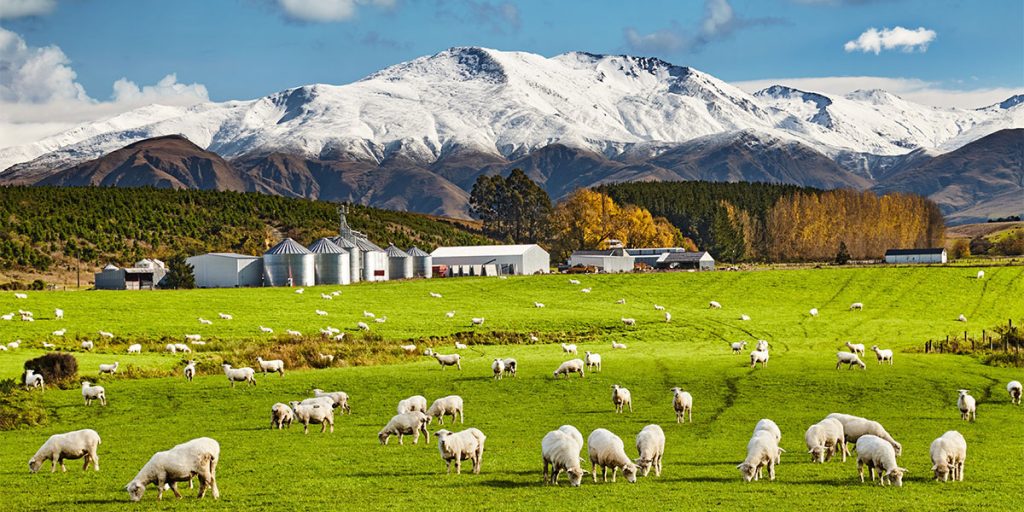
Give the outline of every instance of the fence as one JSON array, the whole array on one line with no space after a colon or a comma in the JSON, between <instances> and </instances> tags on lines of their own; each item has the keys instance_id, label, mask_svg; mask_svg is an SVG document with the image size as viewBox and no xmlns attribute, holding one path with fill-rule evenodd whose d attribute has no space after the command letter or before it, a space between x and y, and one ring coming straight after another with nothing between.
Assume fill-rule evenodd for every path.
<instances>
[{"instance_id":1,"label":"fence","mask_svg":"<svg viewBox=\"0 0 1024 512\"><path fill-rule=\"evenodd\" d=\"M924 345L924 353L953 353L974 352L980 350L987 350L993 352L1000 351L1019 354L1024 341L1010 318L1005 328L1000 327L995 330L998 338L988 331L983 329L979 338L969 336L969 332L965 330L962 338L955 336L951 338L948 334L944 340L928 340Z\"/></svg>"}]
</instances>

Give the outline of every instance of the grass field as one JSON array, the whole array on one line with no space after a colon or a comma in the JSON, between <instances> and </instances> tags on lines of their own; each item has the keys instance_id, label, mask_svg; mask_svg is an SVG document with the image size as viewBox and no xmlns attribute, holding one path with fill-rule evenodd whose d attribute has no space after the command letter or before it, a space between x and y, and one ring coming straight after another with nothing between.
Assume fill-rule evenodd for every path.
<instances>
[{"instance_id":1,"label":"grass field","mask_svg":"<svg viewBox=\"0 0 1024 512\"><path fill-rule=\"evenodd\" d=\"M26 301L0 296L0 310L35 310L37 322L0 322L0 342L21 338L29 348L0 353L0 378L15 377L53 329L66 326L68 337L110 330L120 337L79 358L83 373L92 374L97 363L115 361L153 368L180 368L180 357L149 352L128 359L123 346L139 338L152 339L146 348L157 349L159 338L200 332L212 342L196 357L210 360L233 344L261 340L257 325L310 332L329 324L352 332L364 309L389 318L386 324L370 324L388 347L411 339L451 347L447 336L470 331L469 317L487 318L477 341L514 340L535 332L541 343L505 345L477 344L464 351L463 371L441 370L432 359L394 354L397 364L301 371L258 379L259 387L230 389L222 374L201 376L190 384L180 378L104 379L110 406L85 408L78 391L46 390L42 399L51 416L48 426L0 433L0 477L5 483L5 509L134 509L122 488L154 452L204 434L220 441L223 453L217 474L222 500L197 502L188 490L185 501L167 500L157 508L390 510L409 507L505 510L574 509L734 510L739 509L1003 510L1024 509L1019 477L1024 471L1024 439L1019 435L1024 409L1010 405L1004 386L1011 379L1024 380L1024 370L987 367L971 357L917 353L924 341L969 330L973 334L1024 315L1024 267L986 268L986 280L971 279L975 270L954 268L876 268L580 277L582 286L569 285L565 276L424 281L350 286L331 302L319 298L319 287L300 295L284 289L165 292L32 292ZM601 426L621 435L632 457L635 434L647 423L660 423L668 435L664 475L625 482L555 488L540 484L540 440L546 432L569 422L586 434ZM445 475L435 444L379 447L375 434L393 414L396 401L417 393L431 399L456 392L466 400L466 423L488 435L482 474ZM901 464L910 470L900 490L859 483L855 461L810 464L803 441L803 430L830 412L848 412L878 420L905 446ZM334 435L268 429L271 404L306 397L312 387L349 392L354 414L338 418ZM29 474L25 463L49 434L90 427L101 434L101 473L84 473L72 462L67 474ZM784 454L776 482L743 483L735 467L743 458L752 427L762 416L774 419L783 431ZM931 481L928 445L951 428L963 433L969 444L965 483L939 484ZM581 379L553 381L551 372L565 357L555 341L568 338L604 356L604 370ZM877 366L869 351L867 371L834 369L836 350L847 340L896 349L895 366ZM768 368L751 370L744 355L731 355L727 341L768 339L774 346ZM669 387L687 388L695 396L694 424L675 425ZM979 401L978 423L961 423L955 404L958 388L969 388ZM519 359L519 377L491 381L489 362L499 356ZM611 384L632 390L635 412L616 416L609 401ZM673 321L665 324L655 302L672 311ZM65 321L48 320L56 306L66 310ZM639 325L626 330L618 318L635 317ZM611 352L611 340L628 343L628 350ZM856 300L865 304L864 312L846 310ZM151 487L143 501L155 507L155 492ZM721 301L723 310L707 310L708 300ZM274 341L266 337L266 356L274 356ZM217 321L218 311L235 315L233 321ZM199 315L214 321L213 326L199 326ZM806 315L811 306L822 311L817 319ZM315 308L329 311L326 319L314 315Z\"/></svg>"}]
</instances>

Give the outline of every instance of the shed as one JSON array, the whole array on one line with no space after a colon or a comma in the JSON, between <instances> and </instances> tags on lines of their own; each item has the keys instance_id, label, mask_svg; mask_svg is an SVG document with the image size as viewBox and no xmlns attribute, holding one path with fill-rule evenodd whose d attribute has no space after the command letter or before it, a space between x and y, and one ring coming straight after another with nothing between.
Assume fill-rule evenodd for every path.
<instances>
[{"instance_id":1,"label":"shed","mask_svg":"<svg viewBox=\"0 0 1024 512\"><path fill-rule=\"evenodd\" d=\"M617 249L599 250L582 250L574 251L570 257L568 263L570 267L581 266L592 266L597 267L599 271L609 273L631 272L634 267L635 258L624 249L616 248Z\"/></svg>"},{"instance_id":2,"label":"shed","mask_svg":"<svg viewBox=\"0 0 1024 512\"><path fill-rule=\"evenodd\" d=\"M263 266L261 257L231 253L208 253L187 258L186 262L193 267L196 286L200 288L217 288L250 287L263 286Z\"/></svg>"},{"instance_id":3,"label":"shed","mask_svg":"<svg viewBox=\"0 0 1024 512\"><path fill-rule=\"evenodd\" d=\"M885 252L885 263L891 263L919 264L928 263L947 263L947 251L943 248L926 248L922 249L890 249Z\"/></svg>"},{"instance_id":4,"label":"shed","mask_svg":"<svg viewBox=\"0 0 1024 512\"><path fill-rule=\"evenodd\" d=\"M679 247L661 247L659 248L628 248L627 252L634 257L634 263L638 263L646 265L650 267L656 267L658 260L668 253L677 253L687 252L685 248Z\"/></svg>"},{"instance_id":5,"label":"shed","mask_svg":"<svg viewBox=\"0 0 1024 512\"><path fill-rule=\"evenodd\" d=\"M131 267L120 268L112 264L106 266L94 276L95 288L107 290L131 290L156 289L167 273L166 269L162 261L156 260L143 259Z\"/></svg>"},{"instance_id":6,"label":"shed","mask_svg":"<svg viewBox=\"0 0 1024 512\"><path fill-rule=\"evenodd\" d=\"M470 266L470 274L475 275L482 275L484 271L484 266L493 265L493 272L499 275L525 275L541 273L548 273L550 269L550 254L535 243L525 245L494 245L472 246L438 247L431 254L433 266Z\"/></svg>"},{"instance_id":7,"label":"shed","mask_svg":"<svg viewBox=\"0 0 1024 512\"><path fill-rule=\"evenodd\" d=\"M682 269L711 270L715 270L715 260L707 251L695 251L693 252L671 252L663 254L656 263L655 267L661 269Z\"/></svg>"}]
</instances>

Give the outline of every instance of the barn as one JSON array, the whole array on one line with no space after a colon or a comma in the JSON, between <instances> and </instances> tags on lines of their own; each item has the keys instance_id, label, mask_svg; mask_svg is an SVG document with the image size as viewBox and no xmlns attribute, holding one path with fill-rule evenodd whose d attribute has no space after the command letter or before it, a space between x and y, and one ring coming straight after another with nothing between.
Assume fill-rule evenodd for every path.
<instances>
[{"instance_id":1,"label":"barn","mask_svg":"<svg viewBox=\"0 0 1024 512\"><path fill-rule=\"evenodd\" d=\"M166 275L166 269L164 263L157 259L142 259L131 267L120 268L110 263L95 275L95 288L109 290L130 290L155 289Z\"/></svg>"},{"instance_id":2,"label":"barn","mask_svg":"<svg viewBox=\"0 0 1024 512\"><path fill-rule=\"evenodd\" d=\"M926 248L922 249L890 249L885 252L885 262L892 264L914 264L937 263L947 263L947 251L943 248Z\"/></svg>"},{"instance_id":3,"label":"barn","mask_svg":"<svg viewBox=\"0 0 1024 512\"><path fill-rule=\"evenodd\" d=\"M629 272L633 271L635 258L628 252L625 249L618 248L614 249L602 250L578 250L573 252L570 257L568 263L570 267L583 266L590 266L597 267L599 271L607 273L614 273Z\"/></svg>"},{"instance_id":4,"label":"barn","mask_svg":"<svg viewBox=\"0 0 1024 512\"><path fill-rule=\"evenodd\" d=\"M550 272L550 254L538 245L529 244L527 245L494 245L472 246L438 247L431 254L433 268L439 270L446 268L446 275L525 275ZM439 271L433 274L440 275Z\"/></svg>"},{"instance_id":5,"label":"barn","mask_svg":"<svg viewBox=\"0 0 1024 512\"><path fill-rule=\"evenodd\" d=\"M676 270L715 270L715 260L707 251L694 251L692 252L671 252L663 254L657 261L654 266L659 269Z\"/></svg>"},{"instance_id":6,"label":"barn","mask_svg":"<svg viewBox=\"0 0 1024 512\"><path fill-rule=\"evenodd\" d=\"M202 288L251 287L263 286L263 262L261 257L231 253L208 253L187 258L187 263L193 267L196 286Z\"/></svg>"}]
</instances>

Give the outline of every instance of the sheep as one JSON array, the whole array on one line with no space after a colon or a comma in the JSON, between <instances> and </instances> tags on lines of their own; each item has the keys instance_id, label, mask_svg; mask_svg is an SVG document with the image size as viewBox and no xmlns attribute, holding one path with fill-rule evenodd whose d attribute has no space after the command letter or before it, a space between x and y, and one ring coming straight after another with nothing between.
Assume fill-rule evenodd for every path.
<instances>
[{"instance_id":1,"label":"sheep","mask_svg":"<svg viewBox=\"0 0 1024 512\"><path fill-rule=\"evenodd\" d=\"M757 422L753 431L755 434L760 431L770 432L777 441L781 441L782 434L777 424L772 419L763 418Z\"/></svg>"},{"instance_id":2,"label":"sheep","mask_svg":"<svg viewBox=\"0 0 1024 512\"><path fill-rule=\"evenodd\" d=\"M112 364L99 364L99 370L100 374L115 374L119 367L119 362L116 362Z\"/></svg>"},{"instance_id":3,"label":"sheep","mask_svg":"<svg viewBox=\"0 0 1024 512\"><path fill-rule=\"evenodd\" d=\"M169 353L173 354L177 352L177 348L176 344L167 344L165 347L165 351Z\"/></svg>"},{"instance_id":4,"label":"sheep","mask_svg":"<svg viewBox=\"0 0 1024 512\"><path fill-rule=\"evenodd\" d=\"M203 325L212 325L213 322L210 320L199 317L198 320L199 323Z\"/></svg>"},{"instance_id":5,"label":"sheep","mask_svg":"<svg viewBox=\"0 0 1024 512\"><path fill-rule=\"evenodd\" d=\"M672 317L671 313L666 311L664 314L665 322L667 323L671 322Z\"/></svg>"},{"instance_id":6,"label":"sheep","mask_svg":"<svg viewBox=\"0 0 1024 512\"><path fill-rule=\"evenodd\" d=\"M439 293L433 292L429 292L429 295L433 298L442 298L442 295Z\"/></svg>"},{"instance_id":7,"label":"sheep","mask_svg":"<svg viewBox=\"0 0 1024 512\"><path fill-rule=\"evenodd\" d=\"M863 310L864 307L863 303L859 302L855 302L850 305L849 310Z\"/></svg>"},{"instance_id":8,"label":"sheep","mask_svg":"<svg viewBox=\"0 0 1024 512\"><path fill-rule=\"evenodd\" d=\"M333 354L318 353L318 359L320 363L327 365L333 364L335 357Z\"/></svg>"},{"instance_id":9,"label":"sheep","mask_svg":"<svg viewBox=\"0 0 1024 512\"><path fill-rule=\"evenodd\" d=\"M871 347L876 354L878 364L880 364L886 360L891 366L893 363L893 350L889 349L880 349L876 344Z\"/></svg>"},{"instance_id":10,"label":"sheep","mask_svg":"<svg viewBox=\"0 0 1024 512\"><path fill-rule=\"evenodd\" d=\"M82 381L82 394L86 406L91 405L92 401L98 399L102 406L106 406L107 402L105 394L105 389L101 386L97 386L91 385L91 383L87 381Z\"/></svg>"},{"instance_id":11,"label":"sheep","mask_svg":"<svg viewBox=\"0 0 1024 512\"><path fill-rule=\"evenodd\" d=\"M233 320L233 316L231 314L219 313L218 314L219 318L225 320Z\"/></svg>"},{"instance_id":12,"label":"sheep","mask_svg":"<svg viewBox=\"0 0 1024 512\"><path fill-rule=\"evenodd\" d=\"M387 317L385 316L381 316L383 317L376 318L374 319L375 323L383 324L384 323L387 321Z\"/></svg>"},{"instance_id":13,"label":"sheep","mask_svg":"<svg viewBox=\"0 0 1024 512\"><path fill-rule=\"evenodd\" d=\"M746 314L741 314L740 318L738 318L742 321L750 321L751 319L751 317Z\"/></svg>"},{"instance_id":14,"label":"sheep","mask_svg":"<svg viewBox=\"0 0 1024 512\"><path fill-rule=\"evenodd\" d=\"M349 396L345 391L325 392L315 387L312 391L315 397L320 398L326 397L332 399L332 407L341 410L341 414L351 414L351 410L349 402Z\"/></svg>"},{"instance_id":15,"label":"sheep","mask_svg":"<svg viewBox=\"0 0 1024 512\"><path fill-rule=\"evenodd\" d=\"M579 291L582 293L591 293L592 289L592 288L587 287L589 288L584 288Z\"/></svg>"},{"instance_id":16,"label":"sheep","mask_svg":"<svg viewBox=\"0 0 1024 512\"><path fill-rule=\"evenodd\" d=\"M451 464L455 463L456 474L461 474L461 460L469 460L473 463L473 474L479 474L482 463L482 457L486 436L479 430L475 428L471 428L455 433L443 429L436 432L439 451L442 459L446 464L446 474L450 474Z\"/></svg>"},{"instance_id":17,"label":"sheep","mask_svg":"<svg viewBox=\"0 0 1024 512\"><path fill-rule=\"evenodd\" d=\"M404 445L404 435L413 435L413 444L418 444L418 440L421 432L426 436L426 443L430 442L430 435L427 428L429 421L429 417L420 411L411 411L404 413L400 413L392 417L382 430L378 434L378 439L381 445L387 445L390 436L395 435L399 436L399 444Z\"/></svg>"},{"instance_id":18,"label":"sheep","mask_svg":"<svg viewBox=\"0 0 1024 512\"><path fill-rule=\"evenodd\" d=\"M286 330L286 334L294 338L298 338L302 337L302 333L300 331L294 330Z\"/></svg>"},{"instance_id":19,"label":"sheep","mask_svg":"<svg viewBox=\"0 0 1024 512\"><path fill-rule=\"evenodd\" d=\"M364 322L360 321L358 322L357 323L357 328L364 331L369 331L370 329L369 325Z\"/></svg>"},{"instance_id":20,"label":"sheep","mask_svg":"<svg viewBox=\"0 0 1024 512\"><path fill-rule=\"evenodd\" d=\"M594 353L587 351L585 354L585 363L588 370L600 372L602 362L600 354Z\"/></svg>"},{"instance_id":21,"label":"sheep","mask_svg":"<svg viewBox=\"0 0 1024 512\"><path fill-rule=\"evenodd\" d=\"M515 377L517 372L517 363L516 359L512 358L503 358L504 372L506 376Z\"/></svg>"},{"instance_id":22,"label":"sheep","mask_svg":"<svg viewBox=\"0 0 1024 512\"><path fill-rule=\"evenodd\" d=\"M762 475L763 468L767 467L770 481L775 481L775 468L780 450L777 439L771 432L763 430L755 431L747 446L747 458L737 466L744 481L759 480Z\"/></svg>"},{"instance_id":23,"label":"sheep","mask_svg":"<svg viewBox=\"0 0 1024 512\"><path fill-rule=\"evenodd\" d=\"M691 394L678 387L671 388L673 395L673 407L675 411L677 423L685 423L687 416L692 424L692 413L693 399Z\"/></svg>"},{"instance_id":24,"label":"sheep","mask_svg":"<svg viewBox=\"0 0 1024 512\"><path fill-rule=\"evenodd\" d=\"M657 304L654 304L654 309L658 311L664 311L665 309L665 307Z\"/></svg>"},{"instance_id":25,"label":"sheep","mask_svg":"<svg viewBox=\"0 0 1024 512\"><path fill-rule=\"evenodd\" d=\"M960 389L957 404L961 414L961 419L965 421L976 421L976 401L974 397L969 394L969 390L964 389Z\"/></svg>"},{"instance_id":26,"label":"sheep","mask_svg":"<svg viewBox=\"0 0 1024 512\"><path fill-rule=\"evenodd\" d=\"M106 331L98 331L99 336L103 338L109 339L113 339L114 338L114 334L110 332Z\"/></svg>"},{"instance_id":27,"label":"sheep","mask_svg":"<svg viewBox=\"0 0 1024 512\"><path fill-rule=\"evenodd\" d=\"M584 362L578 358L563 362L552 374L556 378L560 375L564 374L568 380L570 373L578 373L582 379L585 377L584 372Z\"/></svg>"},{"instance_id":28,"label":"sheep","mask_svg":"<svg viewBox=\"0 0 1024 512\"><path fill-rule=\"evenodd\" d=\"M758 340L755 346L755 350L766 352L770 349L768 340Z\"/></svg>"},{"instance_id":29,"label":"sheep","mask_svg":"<svg viewBox=\"0 0 1024 512\"><path fill-rule=\"evenodd\" d=\"M192 360L188 360L183 370L184 376L188 382L191 382L195 376L196 372L196 361Z\"/></svg>"},{"instance_id":30,"label":"sheep","mask_svg":"<svg viewBox=\"0 0 1024 512\"><path fill-rule=\"evenodd\" d=\"M662 460L665 448L665 434L661 427L655 424L646 425L636 436L636 446L639 456L635 463L643 476L647 476L653 467L656 476L660 476L662 468Z\"/></svg>"},{"instance_id":31,"label":"sheep","mask_svg":"<svg viewBox=\"0 0 1024 512\"><path fill-rule=\"evenodd\" d=\"M427 402L426 398L420 395L415 395L398 402L397 411L398 415L416 411L426 413L427 409Z\"/></svg>"},{"instance_id":32,"label":"sheep","mask_svg":"<svg viewBox=\"0 0 1024 512\"><path fill-rule=\"evenodd\" d=\"M446 312L445 316L450 319L454 317L456 313L455 311L449 311L447 312Z\"/></svg>"},{"instance_id":33,"label":"sheep","mask_svg":"<svg viewBox=\"0 0 1024 512\"><path fill-rule=\"evenodd\" d=\"M179 343L175 343L174 345L175 349L179 352L187 353L191 353L191 349L188 345Z\"/></svg>"},{"instance_id":34,"label":"sheep","mask_svg":"<svg viewBox=\"0 0 1024 512\"><path fill-rule=\"evenodd\" d=\"M54 311L54 316L56 320L60 320L64 319L64 310L57 307Z\"/></svg>"},{"instance_id":35,"label":"sheep","mask_svg":"<svg viewBox=\"0 0 1024 512\"><path fill-rule=\"evenodd\" d=\"M296 292L293 293L299 294L303 294L305 290L304 288L300 288L294 291Z\"/></svg>"},{"instance_id":36,"label":"sheep","mask_svg":"<svg viewBox=\"0 0 1024 512\"><path fill-rule=\"evenodd\" d=\"M21 321L26 322L34 322L34 318L29 311L21 314Z\"/></svg>"},{"instance_id":37,"label":"sheep","mask_svg":"<svg viewBox=\"0 0 1024 512\"><path fill-rule=\"evenodd\" d=\"M532 342L538 342L539 340L538 336L534 335L536 334L531 334L529 337Z\"/></svg>"},{"instance_id":38,"label":"sheep","mask_svg":"<svg viewBox=\"0 0 1024 512\"><path fill-rule=\"evenodd\" d=\"M946 483L951 477L953 481L963 481L963 470L967 452L967 445L963 436L958 431L948 431L932 442L930 446L930 454L933 465L934 478Z\"/></svg>"},{"instance_id":39,"label":"sheep","mask_svg":"<svg viewBox=\"0 0 1024 512\"><path fill-rule=\"evenodd\" d=\"M323 300L333 300L333 296L329 295L330 294L321 293L320 296Z\"/></svg>"},{"instance_id":40,"label":"sheep","mask_svg":"<svg viewBox=\"0 0 1024 512\"><path fill-rule=\"evenodd\" d=\"M101 441L100 437L97 432L91 429L84 429L60 434L55 434L49 437L28 462L30 472L35 473L39 471L46 460L51 461L51 472L55 472L59 465L63 473L67 471L64 460L70 460L84 458L83 471L87 471L91 462L95 471L99 471L99 460L97 449Z\"/></svg>"},{"instance_id":41,"label":"sheep","mask_svg":"<svg viewBox=\"0 0 1024 512\"><path fill-rule=\"evenodd\" d=\"M805 433L805 440L812 463L823 463L830 460L837 450L841 453L843 463L849 454L842 423L832 418L827 418L809 427Z\"/></svg>"},{"instance_id":42,"label":"sheep","mask_svg":"<svg viewBox=\"0 0 1024 512\"><path fill-rule=\"evenodd\" d=\"M0 316L0 320L1 319L5 321L12 321L14 316L14 313L10 313Z\"/></svg>"},{"instance_id":43,"label":"sheep","mask_svg":"<svg viewBox=\"0 0 1024 512\"><path fill-rule=\"evenodd\" d=\"M27 299L28 297L28 295L23 293L15 293L14 295L16 299Z\"/></svg>"},{"instance_id":44,"label":"sheep","mask_svg":"<svg viewBox=\"0 0 1024 512\"><path fill-rule=\"evenodd\" d=\"M289 403L294 413L295 419L304 424L304 434L308 434L308 427L310 423L317 424L321 424L321 433L325 433L329 425L331 434L334 432L334 413L333 408L330 404L330 399L325 397L318 399L308 399L314 401L291 401Z\"/></svg>"},{"instance_id":45,"label":"sheep","mask_svg":"<svg viewBox=\"0 0 1024 512\"><path fill-rule=\"evenodd\" d=\"M44 341L43 344L43 348L51 348L49 349L57 348L57 345Z\"/></svg>"},{"instance_id":46,"label":"sheep","mask_svg":"<svg viewBox=\"0 0 1024 512\"><path fill-rule=\"evenodd\" d=\"M0 344L0 351L8 351L8 347L5 345Z\"/></svg>"},{"instance_id":47,"label":"sheep","mask_svg":"<svg viewBox=\"0 0 1024 512\"><path fill-rule=\"evenodd\" d=\"M274 332L272 328L266 327L260 324L259 329L262 333L272 334Z\"/></svg>"},{"instance_id":48,"label":"sheep","mask_svg":"<svg viewBox=\"0 0 1024 512\"><path fill-rule=\"evenodd\" d=\"M277 428L279 431L285 427L290 427L295 418L294 412L289 405L280 402L273 404L271 412L271 429Z\"/></svg>"},{"instance_id":49,"label":"sheep","mask_svg":"<svg viewBox=\"0 0 1024 512\"><path fill-rule=\"evenodd\" d=\"M985 273L983 270L979 270L975 278L979 280L984 279Z\"/></svg>"},{"instance_id":50,"label":"sheep","mask_svg":"<svg viewBox=\"0 0 1024 512\"><path fill-rule=\"evenodd\" d=\"M863 484L864 480L864 467L868 466L873 482L877 473L879 477L880 485L892 484L902 488L902 477L907 470L898 466L896 462L896 454L892 445L887 441L879 437L870 434L866 434L858 439L856 445L858 468L858 474Z\"/></svg>"},{"instance_id":51,"label":"sheep","mask_svg":"<svg viewBox=\"0 0 1024 512\"><path fill-rule=\"evenodd\" d=\"M439 363L443 371L446 366L455 366L461 371L461 356L458 354L447 354L449 355L434 353L433 356Z\"/></svg>"},{"instance_id":52,"label":"sheep","mask_svg":"<svg viewBox=\"0 0 1024 512\"><path fill-rule=\"evenodd\" d=\"M455 349L458 350L463 350L468 348L468 345L457 341L454 344Z\"/></svg>"},{"instance_id":53,"label":"sheep","mask_svg":"<svg viewBox=\"0 0 1024 512\"><path fill-rule=\"evenodd\" d=\"M1018 381L1014 380L1009 382L1006 387L1011 399L1011 403L1015 405L1020 405L1021 401L1022 393L1024 390L1024 386Z\"/></svg>"},{"instance_id":54,"label":"sheep","mask_svg":"<svg viewBox=\"0 0 1024 512\"><path fill-rule=\"evenodd\" d=\"M542 440L543 478L544 482L558 485L557 480L562 471L566 472L571 487L579 487L583 477L587 472L580 467L580 453L583 446L582 437L577 438L571 433L559 429L547 433ZM568 427L577 430L572 426L563 426L562 428ZM549 479L549 466L551 470ZM579 436L578 430L575 435Z\"/></svg>"},{"instance_id":55,"label":"sheep","mask_svg":"<svg viewBox=\"0 0 1024 512\"><path fill-rule=\"evenodd\" d=\"M257 384L254 376L255 372L251 367L233 368L229 363L223 363L223 368L226 376L229 381L232 388L235 386L235 382L246 382L254 386L258 385Z\"/></svg>"},{"instance_id":56,"label":"sheep","mask_svg":"<svg viewBox=\"0 0 1024 512\"><path fill-rule=\"evenodd\" d=\"M612 341L612 346L611 344L612 349L626 349L628 348L626 344L614 341Z\"/></svg>"},{"instance_id":57,"label":"sheep","mask_svg":"<svg viewBox=\"0 0 1024 512\"><path fill-rule=\"evenodd\" d=\"M27 369L24 375L24 379L26 390L31 390L29 389L36 388L45 389L45 385L44 380L42 374L36 373L32 369Z\"/></svg>"},{"instance_id":58,"label":"sheep","mask_svg":"<svg viewBox=\"0 0 1024 512\"><path fill-rule=\"evenodd\" d=\"M414 344L409 344L405 345L400 345L400 348L405 352L409 354L410 354L414 353L417 349L416 345Z\"/></svg>"},{"instance_id":59,"label":"sheep","mask_svg":"<svg viewBox=\"0 0 1024 512\"><path fill-rule=\"evenodd\" d=\"M544 308L545 306L545 304L538 302L534 302L533 304L535 308Z\"/></svg>"},{"instance_id":60,"label":"sheep","mask_svg":"<svg viewBox=\"0 0 1024 512\"><path fill-rule=\"evenodd\" d=\"M363 310L363 317L366 318L376 318L376 316L374 313Z\"/></svg>"},{"instance_id":61,"label":"sheep","mask_svg":"<svg viewBox=\"0 0 1024 512\"><path fill-rule=\"evenodd\" d=\"M637 465L625 454L624 444L620 437L606 429L599 428L591 432L587 439L589 460L592 466L591 473L595 484L597 480L597 467L601 468L603 481L607 483L607 469L612 468L612 482L616 482L616 474L620 469L628 482L635 483L637 474Z\"/></svg>"},{"instance_id":62,"label":"sheep","mask_svg":"<svg viewBox=\"0 0 1024 512\"><path fill-rule=\"evenodd\" d=\"M493 374L493 378L499 380L503 377L505 369L504 360L499 358L495 358L491 366Z\"/></svg>"},{"instance_id":63,"label":"sheep","mask_svg":"<svg viewBox=\"0 0 1024 512\"><path fill-rule=\"evenodd\" d=\"M958 317L957 321L966 323L967 322L967 318L962 314L961 313Z\"/></svg>"},{"instance_id":64,"label":"sheep","mask_svg":"<svg viewBox=\"0 0 1024 512\"><path fill-rule=\"evenodd\" d=\"M570 279L568 282L572 285L579 285L582 283L578 280L574 279Z\"/></svg>"},{"instance_id":65,"label":"sheep","mask_svg":"<svg viewBox=\"0 0 1024 512\"><path fill-rule=\"evenodd\" d=\"M56 330L51 333L51 335L56 336L63 336L65 335L67 330L66 328L61 328L63 329Z\"/></svg>"},{"instance_id":66,"label":"sheep","mask_svg":"<svg viewBox=\"0 0 1024 512\"><path fill-rule=\"evenodd\" d=\"M628 327L635 326L636 322L637 321L633 318L629 318L624 317L620 318L620 319L623 324Z\"/></svg>"},{"instance_id":67,"label":"sheep","mask_svg":"<svg viewBox=\"0 0 1024 512\"><path fill-rule=\"evenodd\" d=\"M331 291L331 295L337 297L335 296L339 296L343 293L342 292L341 290L336 290L332 292Z\"/></svg>"},{"instance_id":68,"label":"sheep","mask_svg":"<svg viewBox=\"0 0 1024 512\"><path fill-rule=\"evenodd\" d=\"M901 456L902 452L902 447L886 430L880 423L860 417L841 413L831 413L826 418L837 419L843 426L844 436L847 442L854 442L858 441L860 437L870 434L883 439L890 443L893 447L897 456Z\"/></svg>"},{"instance_id":69,"label":"sheep","mask_svg":"<svg viewBox=\"0 0 1024 512\"><path fill-rule=\"evenodd\" d=\"M745 340L740 342L731 342L731 348L733 353L736 354L740 353L748 344Z\"/></svg>"},{"instance_id":70,"label":"sheep","mask_svg":"<svg viewBox=\"0 0 1024 512\"><path fill-rule=\"evenodd\" d=\"M848 369L852 369L855 364L862 369L867 369L865 364L855 353L839 351L837 354L837 360L836 369L838 369L844 364L848 364Z\"/></svg>"},{"instance_id":71,"label":"sheep","mask_svg":"<svg viewBox=\"0 0 1024 512\"><path fill-rule=\"evenodd\" d=\"M625 406L628 406L629 412L633 411L632 407L631 394L629 390L616 384L612 386L612 402L615 409L616 413L622 413Z\"/></svg>"},{"instance_id":72,"label":"sheep","mask_svg":"<svg viewBox=\"0 0 1024 512\"><path fill-rule=\"evenodd\" d=\"M185 341L192 342L200 341L203 337L199 334L185 334L184 337Z\"/></svg>"},{"instance_id":73,"label":"sheep","mask_svg":"<svg viewBox=\"0 0 1024 512\"><path fill-rule=\"evenodd\" d=\"M770 357L768 351L763 351L755 350L750 353L750 368L755 368L756 364L760 362L762 369L765 368Z\"/></svg>"},{"instance_id":74,"label":"sheep","mask_svg":"<svg viewBox=\"0 0 1024 512\"><path fill-rule=\"evenodd\" d=\"M179 500L182 496L177 487L178 482L191 481L192 476L198 476L200 485L198 495L201 500L209 489L214 499L219 499L220 494L216 481L216 468L220 454L220 445L211 438L202 437L178 445L166 451L158 452L152 456L135 477L125 487L132 502L140 501L148 484L154 483L158 491L158 500L162 500L165 484L169 484L169 488Z\"/></svg>"},{"instance_id":75,"label":"sheep","mask_svg":"<svg viewBox=\"0 0 1024 512\"><path fill-rule=\"evenodd\" d=\"M815 317L817 317L819 313L818 309L816 308L811 308L809 312L810 316Z\"/></svg>"},{"instance_id":76,"label":"sheep","mask_svg":"<svg viewBox=\"0 0 1024 512\"><path fill-rule=\"evenodd\" d=\"M328 312L326 311L317 309L316 311L315 309L315 314L319 316L328 316Z\"/></svg>"},{"instance_id":77,"label":"sheep","mask_svg":"<svg viewBox=\"0 0 1024 512\"><path fill-rule=\"evenodd\" d=\"M709 309L721 309L722 307L720 303L716 301L710 301L709 304Z\"/></svg>"},{"instance_id":78,"label":"sheep","mask_svg":"<svg viewBox=\"0 0 1024 512\"><path fill-rule=\"evenodd\" d=\"M285 372L285 366L283 361L279 359L275 360L265 360L261 357L257 357L257 362L262 371L264 376L266 376L267 372L277 372L282 378Z\"/></svg>"},{"instance_id":79,"label":"sheep","mask_svg":"<svg viewBox=\"0 0 1024 512\"><path fill-rule=\"evenodd\" d=\"M21 340L16 340L7 344L7 347L11 349L16 349L20 347Z\"/></svg>"},{"instance_id":80,"label":"sheep","mask_svg":"<svg viewBox=\"0 0 1024 512\"><path fill-rule=\"evenodd\" d=\"M133 353L137 354L141 353L142 348L140 344L133 344L128 347L127 352L127 353L131 354Z\"/></svg>"},{"instance_id":81,"label":"sheep","mask_svg":"<svg viewBox=\"0 0 1024 512\"><path fill-rule=\"evenodd\" d=\"M480 326L484 324L485 318L481 317L475 317L471 319L471 322L472 326Z\"/></svg>"},{"instance_id":82,"label":"sheep","mask_svg":"<svg viewBox=\"0 0 1024 512\"><path fill-rule=\"evenodd\" d=\"M575 344L571 344L561 343L561 347L564 353L570 354L574 354L574 355L578 353L577 347Z\"/></svg>"},{"instance_id":83,"label":"sheep","mask_svg":"<svg viewBox=\"0 0 1024 512\"><path fill-rule=\"evenodd\" d=\"M426 415L430 417L430 422L437 417L439 425L444 425L444 415L451 415L453 425L457 416L459 417L460 423L464 424L464 406L463 399L457 395L450 395L435 400L425 412Z\"/></svg>"},{"instance_id":84,"label":"sheep","mask_svg":"<svg viewBox=\"0 0 1024 512\"><path fill-rule=\"evenodd\" d=\"M90 351L94 349L94 342L93 342L89 340L85 340L81 342L81 347L83 350Z\"/></svg>"},{"instance_id":85,"label":"sheep","mask_svg":"<svg viewBox=\"0 0 1024 512\"><path fill-rule=\"evenodd\" d=\"M625 298L621 298L616 301L616 304L626 304L626 300Z\"/></svg>"},{"instance_id":86,"label":"sheep","mask_svg":"<svg viewBox=\"0 0 1024 512\"><path fill-rule=\"evenodd\" d=\"M848 341L844 343L849 349L851 353L861 355L865 355L865 344L855 344Z\"/></svg>"}]
</instances>

